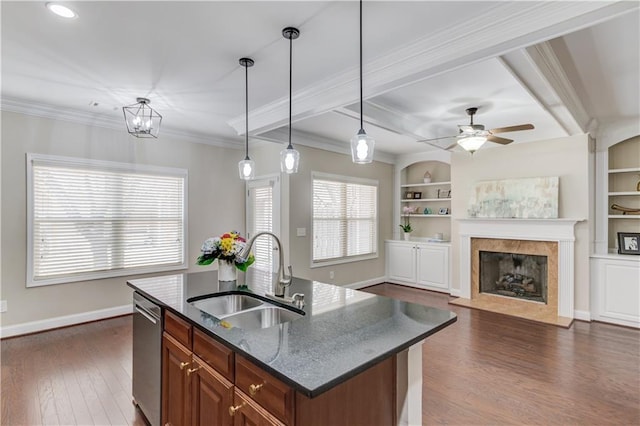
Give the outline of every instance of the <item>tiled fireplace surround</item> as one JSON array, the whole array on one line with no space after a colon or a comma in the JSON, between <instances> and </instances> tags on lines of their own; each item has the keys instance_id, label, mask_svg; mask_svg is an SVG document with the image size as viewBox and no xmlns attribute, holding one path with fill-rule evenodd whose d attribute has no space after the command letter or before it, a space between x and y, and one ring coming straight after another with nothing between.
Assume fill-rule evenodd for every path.
<instances>
[{"instance_id":1,"label":"tiled fireplace surround","mask_svg":"<svg viewBox=\"0 0 640 426\"><path fill-rule=\"evenodd\" d=\"M450 301L453 304L501 313L565 327L569 327L573 321L574 313L574 258L575 224L580 220L570 219L511 219L471 218L459 220L460 254L460 298ZM479 254L480 250L498 252L543 255L548 257L548 299L547 304L504 296L479 293Z\"/></svg>"}]
</instances>

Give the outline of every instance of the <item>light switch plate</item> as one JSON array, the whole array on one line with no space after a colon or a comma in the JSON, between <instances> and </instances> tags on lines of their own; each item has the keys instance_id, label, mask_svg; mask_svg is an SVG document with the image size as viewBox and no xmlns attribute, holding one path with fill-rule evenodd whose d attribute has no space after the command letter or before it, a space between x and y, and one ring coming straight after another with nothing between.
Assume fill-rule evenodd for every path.
<instances>
[{"instance_id":1,"label":"light switch plate","mask_svg":"<svg viewBox=\"0 0 640 426\"><path fill-rule=\"evenodd\" d=\"M7 310L7 301L5 300L1 300L0 303L0 313L6 312Z\"/></svg>"},{"instance_id":2,"label":"light switch plate","mask_svg":"<svg viewBox=\"0 0 640 426\"><path fill-rule=\"evenodd\" d=\"M299 237L303 237L306 236L306 228L297 228L297 234L295 234Z\"/></svg>"}]
</instances>

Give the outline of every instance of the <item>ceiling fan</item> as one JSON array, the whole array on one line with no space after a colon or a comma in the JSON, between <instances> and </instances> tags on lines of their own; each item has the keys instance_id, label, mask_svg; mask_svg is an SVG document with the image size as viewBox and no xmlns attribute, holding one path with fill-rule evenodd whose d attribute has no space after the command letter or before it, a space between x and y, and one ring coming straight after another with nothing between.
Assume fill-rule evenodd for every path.
<instances>
[{"instance_id":1,"label":"ceiling fan","mask_svg":"<svg viewBox=\"0 0 640 426\"><path fill-rule=\"evenodd\" d=\"M478 109L477 107L471 107L466 109L466 113L470 116L470 124L466 125L458 125L459 131L458 135L449 136L429 139L420 140L417 142L427 143L441 148L443 147L430 142L445 139L456 138L456 142L443 149L449 150L459 145L467 151L474 153L478 149L487 141L489 141L504 145L511 143L514 140L495 136L495 134L534 129L533 124L526 124L485 130L485 126L480 124L474 124L473 119Z\"/></svg>"}]
</instances>

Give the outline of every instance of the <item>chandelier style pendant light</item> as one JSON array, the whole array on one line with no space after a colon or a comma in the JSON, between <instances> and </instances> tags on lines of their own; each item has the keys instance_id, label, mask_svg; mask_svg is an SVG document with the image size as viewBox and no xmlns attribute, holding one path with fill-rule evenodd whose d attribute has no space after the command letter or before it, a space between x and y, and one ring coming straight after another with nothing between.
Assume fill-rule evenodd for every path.
<instances>
[{"instance_id":1,"label":"chandelier style pendant light","mask_svg":"<svg viewBox=\"0 0 640 426\"><path fill-rule=\"evenodd\" d=\"M123 111L127 128L129 134L139 138L157 138L159 133L160 125L163 117L149 106L151 100L140 97L136 99L137 103L135 104L123 107Z\"/></svg>"},{"instance_id":2,"label":"chandelier style pendant light","mask_svg":"<svg viewBox=\"0 0 640 426\"><path fill-rule=\"evenodd\" d=\"M363 127L363 81L362 28L362 0L360 0L360 128L358 132L351 140L351 147L352 161L357 164L367 164L372 162L375 144L375 140L371 137L367 135Z\"/></svg>"},{"instance_id":3,"label":"chandelier style pendant light","mask_svg":"<svg viewBox=\"0 0 640 426\"><path fill-rule=\"evenodd\" d=\"M239 62L241 66L245 67L245 118L246 116L245 125L245 158L238 163L239 173L241 179L246 180L250 180L254 178L255 174L255 165L254 161L250 159L248 152L248 141L249 137L248 124L248 68L254 65L254 61L249 58L241 58Z\"/></svg>"},{"instance_id":4,"label":"chandelier style pendant light","mask_svg":"<svg viewBox=\"0 0 640 426\"><path fill-rule=\"evenodd\" d=\"M292 27L288 27L283 29L282 33L285 38L289 39L290 43L290 53L289 82L289 142L287 147L280 152L281 164L281 171L288 174L297 173L299 164L300 153L293 148L291 141L291 128L292 106L292 40L298 38L300 33L298 29Z\"/></svg>"}]
</instances>

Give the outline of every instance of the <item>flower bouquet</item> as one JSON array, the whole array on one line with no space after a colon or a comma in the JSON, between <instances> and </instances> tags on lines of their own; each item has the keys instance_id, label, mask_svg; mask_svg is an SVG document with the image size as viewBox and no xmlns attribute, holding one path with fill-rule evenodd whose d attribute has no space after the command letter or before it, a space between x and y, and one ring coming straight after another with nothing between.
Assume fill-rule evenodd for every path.
<instances>
[{"instance_id":1,"label":"flower bouquet","mask_svg":"<svg viewBox=\"0 0 640 426\"><path fill-rule=\"evenodd\" d=\"M241 258L240 255L246 246L246 240L236 231L231 231L219 237L212 237L207 239L203 244L201 250L201 254L198 258L196 263L199 265L209 265L218 258L220 262L224 261L229 264L233 264L238 269L245 272L250 265L254 263L255 259L254 254L249 254L248 258Z\"/></svg>"}]
</instances>

